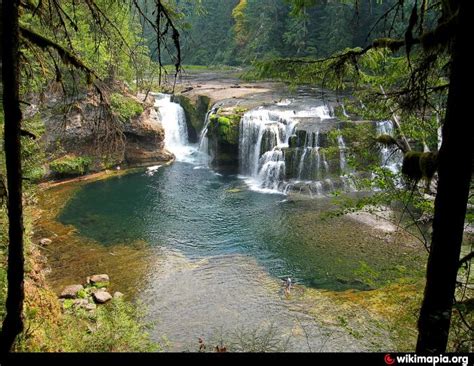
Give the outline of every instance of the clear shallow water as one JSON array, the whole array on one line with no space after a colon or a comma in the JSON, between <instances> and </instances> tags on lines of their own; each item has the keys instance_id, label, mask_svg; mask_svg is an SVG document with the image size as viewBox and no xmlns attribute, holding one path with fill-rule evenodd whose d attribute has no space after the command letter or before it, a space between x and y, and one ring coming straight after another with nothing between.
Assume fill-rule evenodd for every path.
<instances>
[{"instance_id":1,"label":"clear shallow water","mask_svg":"<svg viewBox=\"0 0 474 366\"><path fill-rule=\"evenodd\" d=\"M390 348L386 335L370 330L353 315L366 313L365 305L347 314L348 306L330 297L339 293L327 292L324 296L319 290L340 291L352 289L363 290L380 287L397 280L417 268L416 251L405 246L396 245L368 227L342 217L323 221L321 214L331 205L326 198L313 199L277 194L266 194L250 189L244 177L218 175L203 166L208 159L187 143L183 109L162 94L156 102L167 134L166 146L177 156L177 162L171 166L150 168L146 171L88 184L80 187L55 219L48 223L45 235L57 234L55 250L49 256L58 287L100 271L111 274L112 290L121 290L146 305L147 319L156 324L152 331L153 339L159 341L164 334L168 338L174 351L198 350L197 337L204 337L208 345L216 345L221 338L233 351L242 349L232 344L233 340L246 338L246 351L253 351L251 337L262 339L269 335L275 347L265 350L310 351L361 351L373 349L374 342ZM341 311L369 336L357 339L340 323ZM284 295L281 278L292 277L296 284L290 297ZM372 343L374 333L380 338ZM284 106L295 101L285 101Z\"/></svg>"},{"instance_id":2,"label":"clear shallow water","mask_svg":"<svg viewBox=\"0 0 474 366\"><path fill-rule=\"evenodd\" d=\"M241 255L253 258L274 277L292 276L303 285L334 290L342 290L351 288L366 289L374 283L367 284L359 271L364 262L382 273L380 283L398 276L397 264L405 262L403 256L395 258L391 248L384 244L375 246L380 241L369 235L368 228L345 219L320 220L320 210L329 206L325 200L293 201L282 195L263 194L249 190L242 181L232 176L221 176L191 164L178 162L171 166L160 168L152 177L143 172L86 185L69 201L59 217L61 223L75 226L81 235L91 238L106 246L142 240L154 247L179 252L189 260L229 255Z\"/></svg>"},{"instance_id":3,"label":"clear shallow water","mask_svg":"<svg viewBox=\"0 0 474 366\"><path fill-rule=\"evenodd\" d=\"M127 243L144 242L148 247L142 250L148 264L141 282L136 285L136 298L146 305L147 319L156 324L152 331L153 339L159 341L164 334L168 338L174 351L197 350L197 337L204 337L208 342L217 344L220 333L227 339L238 339L236 332L265 332L274 327L275 338L290 351L362 351L371 349L367 342L354 338L342 328L324 322L325 314L318 320L308 314L297 298L309 287L339 291L349 289L366 289L379 286L403 276L399 269L417 266L412 251L395 247L371 235L371 229L345 218L321 220L320 211L328 208L327 200L298 200L275 194L263 194L249 190L242 180L232 176L220 176L203 167L178 161L171 166L158 169L151 174L144 172L93 183L81 187L65 206L57 219L63 224L74 226L80 235L94 240L107 249L105 256ZM280 278L293 277L297 284L290 299L284 296ZM127 258L115 257L118 268L103 268L112 273L127 269ZM114 288L119 290L128 286L124 283L114 283ZM330 313L337 313L337 304L329 304ZM109 263L106 258L95 257L94 261ZM66 268L68 272L80 270L73 266Z\"/></svg>"}]
</instances>

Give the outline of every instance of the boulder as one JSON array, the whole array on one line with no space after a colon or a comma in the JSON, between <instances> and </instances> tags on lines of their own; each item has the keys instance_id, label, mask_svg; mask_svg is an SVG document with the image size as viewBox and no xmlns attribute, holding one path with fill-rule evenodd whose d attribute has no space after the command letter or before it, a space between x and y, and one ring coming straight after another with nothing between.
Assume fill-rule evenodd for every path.
<instances>
[{"instance_id":1,"label":"boulder","mask_svg":"<svg viewBox=\"0 0 474 366\"><path fill-rule=\"evenodd\" d=\"M47 246L51 244L52 242L52 240L47 238L44 238L40 240L39 243L42 246Z\"/></svg>"},{"instance_id":2,"label":"boulder","mask_svg":"<svg viewBox=\"0 0 474 366\"><path fill-rule=\"evenodd\" d=\"M103 291L98 291L94 293L93 292L93 297L96 303L101 304L103 304L111 300L112 298L112 297L109 292Z\"/></svg>"},{"instance_id":3,"label":"boulder","mask_svg":"<svg viewBox=\"0 0 474 366\"><path fill-rule=\"evenodd\" d=\"M88 282L93 285L102 284L108 284L110 281L110 279L108 275L106 274L101 274L97 275L94 275L89 278L88 277Z\"/></svg>"},{"instance_id":4,"label":"boulder","mask_svg":"<svg viewBox=\"0 0 474 366\"><path fill-rule=\"evenodd\" d=\"M67 286L61 293L60 298L65 299L73 299L77 298L77 293L85 288L81 285L70 285L72 286Z\"/></svg>"}]
</instances>

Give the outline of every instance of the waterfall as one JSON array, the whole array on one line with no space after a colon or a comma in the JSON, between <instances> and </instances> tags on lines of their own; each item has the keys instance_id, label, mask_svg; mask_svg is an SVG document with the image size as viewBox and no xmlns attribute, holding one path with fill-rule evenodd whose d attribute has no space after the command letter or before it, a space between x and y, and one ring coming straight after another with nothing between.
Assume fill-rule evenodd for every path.
<instances>
[{"instance_id":1,"label":"waterfall","mask_svg":"<svg viewBox=\"0 0 474 366\"><path fill-rule=\"evenodd\" d=\"M248 112L243 116L240 126L239 155L241 175L247 178L247 182L252 189L274 192L282 192L286 194L293 187L294 183L285 181L287 173L286 168L285 150L289 149L289 139L295 135L300 118L318 118L322 120L332 118L328 107L320 106L301 111L289 110L271 110L262 108ZM318 168L321 164L321 158L319 154L319 132L310 134L305 132L305 140L302 148L301 155L297 154L293 156L294 162L298 168L298 179L302 179L309 167L310 172L315 160ZM317 194L319 194L320 186L317 187ZM323 161L326 167L327 162Z\"/></svg>"},{"instance_id":2,"label":"waterfall","mask_svg":"<svg viewBox=\"0 0 474 366\"><path fill-rule=\"evenodd\" d=\"M346 108L345 110L345 105L343 104L341 104L342 110L342 114L343 112L344 117L349 118L351 117L347 114Z\"/></svg>"},{"instance_id":3,"label":"waterfall","mask_svg":"<svg viewBox=\"0 0 474 366\"><path fill-rule=\"evenodd\" d=\"M380 151L381 161L381 166L386 168L395 173L400 172L401 165L403 158L403 154L399 151L397 147L393 147L383 146ZM385 135L394 136L394 131L393 122L389 120L377 122L376 127L377 136Z\"/></svg>"},{"instance_id":4,"label":"waterfall","mask_svg":"<svg viewBox=\"0 0 474 366\"><path fill-rule=\"evenodd\" d=\"M198 148L199 162L205 166L209 166L211 159L211 155L210 157L211 152L209 148L209 142L208 135L209 127L211 116L217 112L217 108L213 107L207 112L203 128L200 135L199 139Z\"/></svg>"},{"instance_id":5,"label":"waterfall","mask_svg":"<svg viewBox=\"0 0 474 366\"><path fill-rule=\"evenodd\" d=\"M184 109L177 103L171 102L171 95L163 94L154 94L156 100L155 102L155 106L161 117L161 122L165 132L165 148L176 156L176 160L187 160L193 152L193 149L189 146L186 119Z\"/></svg>"},{"instance_id":6,"label":"waterfall","mask_svg":"<svg viewBox=\"0 0 474 366\"><path fill-rule=\"evenodd\" d=\"M277 190L285 175L285 162L284 155L281 149L288 146L289 139L293 132L297 122L291 118L292 112L269 111L262 108L247 113L243 116L240 127L239 153L240 167L241 174L247 177L250 177L249 184L256 189L273 190Z\"/></svg>"},{"instance_id":7,"label":"waterfall","mask_svg":"<svg viewBox=\"0 0 474 366\"><path fill-rule=\"evenodd\" d=\"M437 125L439 126L437 131L438 141L438 150L440 150L442 145L443 139L442 129L442 125L440 119L440 117L438 113L436 113L436 115Z\"/></svg>"},{"instance_id":8,"label":"waterfall","mask_svg":"<svg viewBox=\"0 0 474 366\"><path fill-rule=\"evenodd\" d=\"M346 146L342 135L340 133L337 138L340 154L340 164L341 176L344 176L347 170L347 166L346 153L345 155L346 150Z\"/></svg>"}]
</instances>

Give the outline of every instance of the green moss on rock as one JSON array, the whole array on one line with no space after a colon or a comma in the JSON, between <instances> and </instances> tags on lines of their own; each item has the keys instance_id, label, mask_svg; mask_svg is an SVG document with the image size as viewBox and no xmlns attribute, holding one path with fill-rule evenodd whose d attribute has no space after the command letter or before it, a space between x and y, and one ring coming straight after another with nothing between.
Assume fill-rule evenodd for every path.
<instances>
[{"instance_id":1,"label":"green moss on rock","mask_svg":"<svg viewBox=\"0 0 474 366\"><path fill-rule=\"evenodd\" d=\"M199 95L195 101L192 99L183 95L176 95L174 101L180 104L185 111L186 119L188 126L188 131L191 142L197 142L199 136L204 126L205 119L208 112L211 106L211 101L209 97L203 95Z\"/></svg>"},{"instance_id":2,"label":"green moss on rock","mask_svg":"<svg viewBox=\"0 0 474 366\"><path fill-rule=\"evenodd\" d=\"M230 145L238 145L239 141L239 136L240 116L236 114L225 116L212 115L210 118L209 133L211 137L216 137L219 143L224 143Z\"/></svg>"},{"instance_id":3,"label":"green moss on rock","mask_svg":"<svg viewBox=\"0 0 474 366\"><path fill-rule=\"evenodd\" d=\"M427 152L420 155L420 167L422 174L423 177L428 180L431 180L433 177L438 168L438 153Z\"/></svg>"},{"instance_id":4,"label":"green moss on rock","mask_svg":"<svg viewBox=\"0 0 474 366\"><path fill-rule=\"evenodd\" d=\"M376 140L377 142L385 146L396 146L397 144L396 140L391 136L386 134L385 134L377 137Z\"/></svg>"},{"instance_id":5,"label":"green moss on rock","mask_svg":"<svg viewBox=\"0 0 474 366\"><path fill-rule=\"evenodd\" d=\"M422 153L418 152L407 152L404 157L402 169L402 173L407 177L414 180L421 180L422 174L420 167L420 157Z\"/></svg>"},{"instance_id":6,"label":"green moss on rock","mask_svg":"<svg viewBox=\"0 0 474 366\"><path fill-rule=\"evenodd\" d=\"M59 176L63 177L84 175L89 172L90 167L92 163L92 159L86 156L82 157L78 157L74 155L66 155L58 159L57 159L50 163L50 168L53 174Z\"/></svg>"},{"instance_id":7,"label":"green moss on rock","mask_svg":"<svg viewBox=\"0 0 474 366\"><path fill-rule=\"evenodd\" d=\"M142 104L132 98L123 95L118 93L113 93L110 97L110 102L113 112L118 115L121 121L125 122L134 117L138 116L144 112L144 108Z\"/></svg>"}]
</instances>

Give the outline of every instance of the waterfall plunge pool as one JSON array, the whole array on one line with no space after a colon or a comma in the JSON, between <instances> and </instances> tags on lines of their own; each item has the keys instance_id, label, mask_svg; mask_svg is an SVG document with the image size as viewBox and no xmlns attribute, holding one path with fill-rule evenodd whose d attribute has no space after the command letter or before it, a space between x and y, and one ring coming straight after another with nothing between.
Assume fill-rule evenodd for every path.
<instances>
[{"instance_id":1,"label":"waterfall plunge pool","mask_svg":"<svg viewBox=\"0 0 474 366\"><path fill-rule=\"evenodd\" d=\"M278 347L270 350L305 351L356 351L373 350L376 343L382 350L392 346L385 333L363 324L367 336L362 339L347 329L347 322L358 321L369 313L362 299L378 296L380 290L422 270L418 265L423 254L415 247L388 240L369 227L345 217L322 219L331 204L329 199L321 197L316 200L291 195L265 194L252 190L239 176L223 176L207 169L197 147L187 144L184 115L181 108L166 96L158 95L156 107L160 110L166 132L165 146L177 156L177 162L172 165L74 187L74 194L67 194L68 187L50 193L48 205L65 206L43 224L43 231L56 233L56 245L48 257L52 271L48 278L58 292L64 285L79 282L92 273L108 273L112 280L112 289L126 292L129 297L145 305L148 319L156 324L151 334L158 342L163 335L168 338L174 351L197 350L197 337L204 337L208 341L230 333L237 339L243 334L272 333ZM290 297L285 296L281 281L289 275L296 284ZM354 308L355 313L347 314L347 305Z\"/></svg>"},{"instance_id":2,"label":"waterfall plunge pool","mask_svg":"<svg viewBox=\"0 0 474 366\"><path fill-rule=\"evenodd\" d=\"M167 335L173 345L173 350L187 350L198 336L210 337L220 331L277 322L281 336L290 334L298 322L304 321L309 332L321 332L321 326L308 318L306 312L292 309L295 305L283 295L280 279L290 275L297 284L295 292L313 288L335 291L367 290L384 286L403 277L411 271L416 271L420 253L416 249L387 242L373 235L372 229L343 217L325 220L320 217L330 204L328 200L289 199L282 195L268 195L249 190L243 181L234 176L220 176L205 168L184 162L178 162L171 166L159 168L153 175L143 172L92 183L81 187L68 202L58 217L59 224L77 229L75 235L93 244L89 250L102 252L90 262L87 258L72 258L70 247L57 257L58 263L67 255L70 261L68 267L55 268L53 260L52 280L64 284L64 278L75 278L75 282L94 271L109 272L117 290L134 288L134 298L146 304L149 320L158 321L154 336ZM348 338L347 348L337 342L325 342L323 338L315 336L313 350L325 343L328 350L350 349L363 351L367 346ZM291 350L308 351L306 339L297 337L292 342ZM139 277L128 278L124 272L141 272ZM119 254L137 245L141 243L133 253Z\"/></svg>"}]
</instances>

